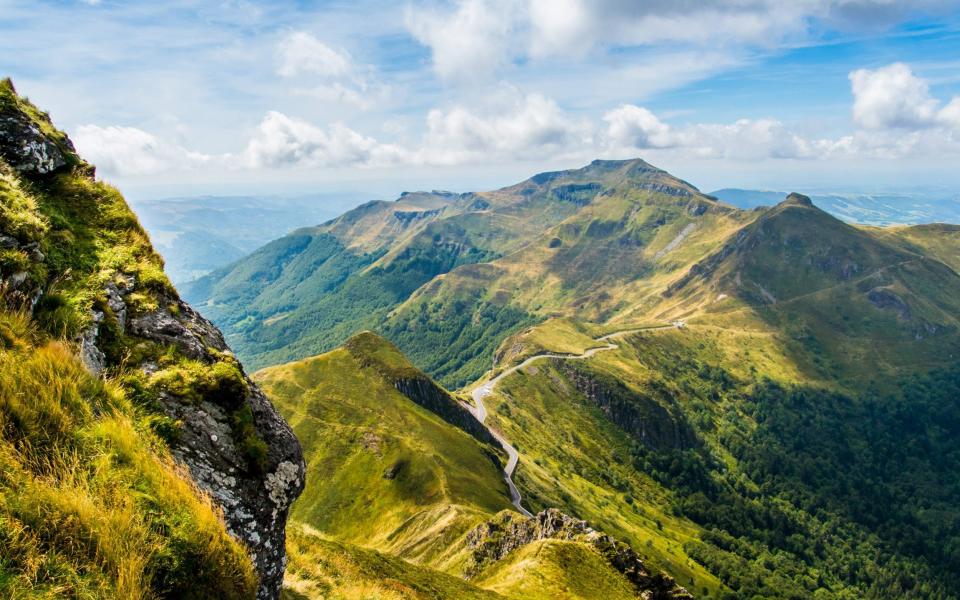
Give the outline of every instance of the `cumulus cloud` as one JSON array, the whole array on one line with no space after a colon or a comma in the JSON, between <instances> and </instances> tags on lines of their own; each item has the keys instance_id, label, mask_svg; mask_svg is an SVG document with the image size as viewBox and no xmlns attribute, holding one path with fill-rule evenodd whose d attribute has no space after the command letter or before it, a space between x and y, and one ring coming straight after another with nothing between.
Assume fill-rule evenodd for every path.
<instances>
[{"instance_id":1,"label":"cumulus cloud","mask_svg":"<svg viewBox=\"0 0 960 600\"><path fill-rule=\"evenodd\" d=\"M490 74L509 61L513 34L518 22L519 3L515 0L460 0L452 11L436 9L408 9L406 17L406 24L409 31L419 42L431 48L434 68L441 77L458 80L472 80Z\"/></svg>"},{"instance_id":2,"label":"cumulus cloud","mask_svg":"<svg viewBox=\"0 0 960 600\"><path fill-rule=\"evenodd\" d=\"M456 164L479 159L530 156L550 156L583 149L592 145L592 127L588 122L575 119L566 114L554 101L539 94L523 94L511 89L507 89L486 106L476 109L458 105L446 110L436 109L430 111L427 117L427 131L417 156L420 161L429 164Z\"/></svg>"},{"instance_id":3,"label":"cumulus cloud","mask_svg":"<svg viewBox=\"0 0 960 600\"><path fill-rule=\"evenodd\" d=\"M368 111L388 95L388 88L374 79L373 68L356 64L346 51L331 47L308 32L295 31L289 33L278 42L276 49L278 75L293 82L292 94L311 97L325 103L341 104Z\"/></svg>"},{"instance_id":4,"label":"cumulus cloud","mask_svg":"<svg viewBox=\"0 0 960 600\"><path fill-rule=\"evenodd\" d=\"M822 137L806 134L775 118L741 119L726 123L693 122L674 124L645 107L626 103L610 110L597 119L576 116L542 93L526 93L508 85L497 86L473 101L430 110L424 117L422 135L408 132L408 126L383 128L383 132L405 139L404 144L383 141L339 123L321 126L274 111L266 114L240 153L209 155L191 151L139 129L129 127L85 125L77 129L74 135L78 148L105 172L124 175L138 175L210 165L228 168L259 169L269 168L390 167L409 165L442 165L554 158L586 159L601 155L670 154L687 158L744 160L785 159L803 160L865 158L892 159L960 154L960 95L945 103L932 95L928 83L903 64L896 63L875 69L860 69L849 74L853 104L853 131L840 137ZM333 88L319 93L344 94L350 90Z\"/></svg>"},{"instance_id":5,"label":"cumulus cloud","mask_svg":"<svg viewBox=\"0 0 960 600\"><path fill-rule=\"evenodd\" d=\"M777 119L741 119L731 123L695 123L672 127L646 108L624 105L605 114L606 129L602 135L607 151L622 152L650 150L667 150L693 157L756 160L767 158L782 159L828 159L863 158L896 159L915 156L928 156L960 153L960 95L941 108L941 101L931 95L928 82L919 77L905 64L896 63L873 70L862 69L851 72L849 76L853 98L853 130L850 134L834 138L811 137L798 132Z\"/></svg>"},{"instance_id":6,"label":"cumulus cloud","mask_svg":"<svg viewBox=\"0 0 960 600\"><path fill-rule=\"evenodd\" d=\"M626 104L604 114L603 119L607 124L606 139L612 147L644 149L651 148L667 148L676 144L675 135L669 126L661 121L656 115L646 108Z\"/></svg>"},{"instance_id":7,"label":"cumulus cloud","mask_svg":"<svg viewBox=\"0 0 960 600\"><path fill-rule=\"evenodd\" d=\"M105 127L90 124L77 127L72 137L80 153L104 172L117 175L145 175L180 169L187 169L208 163L212 157L200 153L189 151L178 145L164 141L145 131L132 127L110 126Z\"/></svg>"},{"instance_id":8,"label":"cumulus cloud","mask_svg":"<svg viewBox=\"0 0 960 600\"><path fill-rule=\"evenodd\" d=\"M292 118L278 112L270 111L262 121L243 154L242 166L254 169L266 167L298 166L319 167L350 166L387 166L402 162L405 152L398 146L380 143L375 139L361 134L341 124L335 124L326 129L319 128L305 121Z\"/></svg>"},{"instance_id":9,"label":"cumulus cloud","mask_svg":"<svg viewBox=\"0 0 960 600\"><path fill-rule=\"evenodd\" d=\"M648 109L632 105L623 105L605 114L603 118L607 126L602 136L606 151L623 152L670 149L688 156L707 159L722 158L737 159L790 158L796 159L811 158L830 147L829 142L808 140L792 131L780 121L773 119L742 119L726 124L699 123L673 127L665 123Z\"/></svg>"},{"instance_id":10,"label":"cumulus cloud","mask_svg":"<svg viewBox=\"0 0 960 600\"><path fill-rule=\"evenodd\" d=\"M867 129L906 128L927 127L934 123L939 102L930 96L929 87L927 82L915 76L909 67L902 63L895 63L875 70L861 69L852 72L849 76L854 97L853 114L856 124Z\"/></svg>"}]
</instances>

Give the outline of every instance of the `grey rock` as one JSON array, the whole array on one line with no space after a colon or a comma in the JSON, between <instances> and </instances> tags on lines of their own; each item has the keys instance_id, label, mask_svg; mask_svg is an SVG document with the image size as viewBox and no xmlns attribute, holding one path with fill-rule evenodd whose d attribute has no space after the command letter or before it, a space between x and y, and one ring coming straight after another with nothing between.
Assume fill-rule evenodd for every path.
<instances>
[{"instance_id":1,"label":"grey rock","mask_svg":"<svg viewBox=\"0 0 960 600\"><path fill-rule=\"evenodd\" d=\"M77 341L80 347L80 358L88 370L95 374L99 374L106 368L106 358L104 354L97 346L97 340L99 336L99 326L102 321L104 316L102 312L96 311L92 311L92 323L78 335Z\"/></svg>"},{"instance_id":2,"label":"grey rock","mask_svg":"<svg viewBox=\"0 0 960 600\"><path fill-rule=\"evenodd\" d=\"M11 236L7 235L0 234L0 249L9 249L18 248L20 244L17 239Z\"/></svg>"},{"instance_id":3,"label":"grey rock","mask_svg":"<svg viewBox=\"0 0 960 600\"><path fill-rule=\"evenodd\" d=\"M30 174L47 174L67 165L65 154L59 145L44 134L29 116L19 111L8 111L0 115L0 156L15 170ZM65 144L71 153L74 149L68 139Z\"/></svg>"},{"instance_id":4,"label":"grey rock","mask_svg":"<svg viewBox=\"0 0 960 600\"><path fill-rule=\"evenodd\" d=\"M174 456L188 467L193 478L200 487L208 492L223 509L229 532L245 543L253 556L260 580L258 596L261 600L272 600L278 598L285 568L285 526L289 507L302 491L305 483L305 467L299 445L292 432L260 390L251 384L250 392L245 400L252 409L257 433L269 448L268 467L263 473L252 472L246 460L234 442L230 425L230 417L219 407L206 401L199 406L165 395L161 401L165 412L182 423L179 442L172 448Z\"/></svg>"},{"instance_id":5,"label":"grey rock","mask_svg":"<svg viewBox=\"0 0 960 600\"><path fill-rule=\"evenodd\" d=\"M260 578L259 600L273 600L278 598L285 568L285 526L290 505L303 491L306 470L300 446L292 431L259 388L247 377L249 393L242 401L251 408L256 434L268 447L266 467L262 473L253 471L233 439L229 416L218 406L205 401L199 406L165 394L161 401L164 413L181 423L179 440L172 449L174 456L187 466L195 482L211 495L223 509L228 529L250 549ZM127 320L128 333L178 348L187 356L208 363L219 359L210 351L227 352L228 348L219 330L184 302L171 297L169 304L177 306L176 315L165 308ZM140 366L146 372L156 371L157 365L149 363ZM121 299L119 286L115 302Z\"/></svg>"},{"instance_id":6,"label":"grey rock","mask_svg":"<svg viewBox=\"0 0 960 600\"><path fill-rule=\"evenodd\" d=\"M107 295L107 305L113 313L116 318L118 328L120 333L124 333L126 328L127 312L126 304L123 298L121 291L115 283L110 282L105 286L105 291Z\"/></svg>"},{"instance_id":7,"label":"grey rock","mask_svg":"<svg viewBox=\"0 0 960 600\"><path fill-rule=\"evenodd\" d=\"M187 304L178 300L170 302L177 307L177 316L173 315L168 308L164 307L152 312L130 319L128 323L130 333L166 345L175 345L188 357L198 360L208 359L208 348L223 351L227 350L227 346L221 333L217 328L203 318Z\"/></svg>"},{"instance_id":8,"label":"grey rock","mask_svg":"<svg viewBox=\"0 0 960 600\"><path fill-rule=\"evenodd\" d=\"M6 282L8 289L15 290L25 283L29 275L27 272L22 271L11 274L7 279Z\"/></svg>"},{"instance_id":9,"label":"grey rock","mask_svg":"<svg viewBox=\"0 0 960 600\"><path fill-rule=\"evenodd\" d=\"M889 289L878 285L867 293L868 300L875 306L880 309L892 310L896 313L900 320L911 320L912 312L908 304L898 295Z\"/></svg>"}]
</instances>

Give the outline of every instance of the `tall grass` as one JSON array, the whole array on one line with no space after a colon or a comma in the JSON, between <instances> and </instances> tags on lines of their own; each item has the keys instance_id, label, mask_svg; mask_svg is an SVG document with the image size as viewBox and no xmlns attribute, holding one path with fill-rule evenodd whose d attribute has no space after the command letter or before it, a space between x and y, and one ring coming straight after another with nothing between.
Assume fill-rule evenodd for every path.
<instances>
[{"instance_id":1,"label":"tall grass","mask_svg":"<svg viewBox=\"0 0 960 600\"><path fill-rule=\"evenodd\" d=\"M0 451L0 598L247 598L255 596L256 578L249 558L241 546L227 534L221 514L170 458L163 445L150 430L147 416L139 415L118 386L91 376L79 362L72 347L58 342L40 342L25 315L0 311Z\"/></svg>"}]
</instances>

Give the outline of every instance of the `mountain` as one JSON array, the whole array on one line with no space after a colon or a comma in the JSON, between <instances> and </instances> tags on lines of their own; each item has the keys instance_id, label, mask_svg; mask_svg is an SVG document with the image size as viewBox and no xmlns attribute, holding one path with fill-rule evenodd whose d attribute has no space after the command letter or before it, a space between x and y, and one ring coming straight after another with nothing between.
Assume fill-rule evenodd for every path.
<instances>
[{"instance_id":1,"label":"mountain","mask_svg":"<svg viewBox=\"0 0 960 600\"><path fill-rule=\"evenodd\" d=\"M696 596L730 598L955 598L957 523L960 422L955 401L960 351L960 238L956 225L856 226L824 212L808 197L793 193L765 208L741 211L642 161L597 161L577 170L542 174L502 190L472 194L421 193L358 208L325 226L282 238L193 288L204 311L223 324L245 359L261 365L345 341L358 329L373 329L420 368L441 385L468 389L478 414L519 452L513 477L525 509L546 520L553 510L628 544L651 572L665 572ZM571 581L557 563L589 564L593 557L570 555L556 537L507 545L501 555L495 533L481 545L499 558L471 583L508 595L532 594L527 565L572 590L583 581ZM465 542L443 538L421 555L387 543L374 549L458 576ZM530 521L508 508L471 531L509 531L526 540ZM358 536L319 522L316 528L339 543L356 543ZM351 503L333 491L319 506ZM415 519L397 543L424 526ZM487 479L487 489L503 489L500 480ZM307 386L291 386L303 403ZM372 479L381 469L362 470Z\"/></svg>"},{"instance_id":2,"label":"mountain","mask_svg":"<svg viewBox=\"0 0 960 600\"><path fill-rule=\"evenodd\" d=\"M94 177L94 167L77 155L68 137L54 126L48 115L17 94L9 79L0 81L0 464L0 596L16 598L278 598L284 571L285 524L289 506L302 490L305 464L293 433L230 352L218 330L181 300L162 270L162 261L119 192Z\"/></svg>"},{"instance_id":3,"label":"mountain","mask_svg":"<svg viewBox=\"0 0 960 600\"><path fill-rule=\"evenodd\" d=\"M443 383L461 386L487 369L488 357L504 335L563 310L602 319L623 299L609 290L631 283L660 267L676 268L666 255L680 245L697 247L711 243L749 217L699 194L692 186L642 161L628 161L596 161L583 169L543 174L501 190L460 195L440 192L405 194L395 202L370 202L320 227L300 230L265 246L253 254L186 287L183 293L221 327L245 363L258 367L315 354L336 346L360 329L378 329ZM584 279L579 271L600 268ZM428 301L444 295L443 303Z\"/></svg>"},{"instance_id":4,"label":"mountain","mask_svg":"<svg viewBox=\"0 0 960 600\"><path fill-rule=\"evenodd\" d=\"M510 494L502 474L506 456L500 446L456 398L418 370L387 340L365 331L329 353L257 372L254 377L289 421L302 442L308 465L307 487L291 513L295 530L288 587L309 599L335 595L355 585L384 586L386 577L398 582L398 588L411 592L403 597L458 598L464 597L547 598L634 598L645 591L653 598L685 598L669 577L650 573L631 548L560 512L548 510L530 519L513 512ZM346 561L349 575L335 574L323 564Z\"/></svg>"},{"instance_id":5,"label":"mountain","mask_svg":"<svg viewBox=\"0 0 960 600\"><path fill-rule=\"evenodd\" d=\"M307 223L319 223L324 222L359 204L365 199L363 195L355 193L319 194L300 197L262 196L206 196L132 200L131 205L165 262L165 271L176 286L180 286L239 259L267 243Z\"/></svg>"},{"instance_id":6,"label":"mountain","mask_svg":"<svg viewBox=\"0 0 960 600\"><path fill-rule=\"evenodd\" d=\"M960 198L955 193L918 191L909 193L865 194L836 193L810 194L811 199L816 206L847 222L878 226L922 224L927 223L960 223ZM710 193L710 195L739 208L748 209L774 205L788 194L781 192L725 188Z\"/></svg>"}]
</instances>

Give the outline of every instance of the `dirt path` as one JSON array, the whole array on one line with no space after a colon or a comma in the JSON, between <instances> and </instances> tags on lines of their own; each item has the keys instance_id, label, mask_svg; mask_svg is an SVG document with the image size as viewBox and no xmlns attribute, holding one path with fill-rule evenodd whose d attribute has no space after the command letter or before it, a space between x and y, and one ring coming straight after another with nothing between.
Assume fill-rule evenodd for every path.
<instances>
[{"instance_id":1,"label":"dirt path","mask_svg":"<svg viewBox=\"0 0 960 600\"><path fill-rule=\"evenodd\" d=\"M480 423L486 425L486 419L488 415L483 399L491 394L502 379L522 369L536 361L553 358L572 360L581 360L589 358L598 353L614 349L620 346L612 341L643 330L677 327L683 327L682 321L678 323L619 331L594 339L603 345L591 348L580 354L545 353L532 356L520 363L505 370L495 377L474 388L470 393L475 405L463 404ZM521 496L512 478L519 461L519 453L506 439L501 433L487 426L488 431L501 445L508 454L508 461L504 469L504 476L510 492L512 503L517 510L526 516L533 516L530 512L522 506Z\"/></svg>"}]
</instances>

